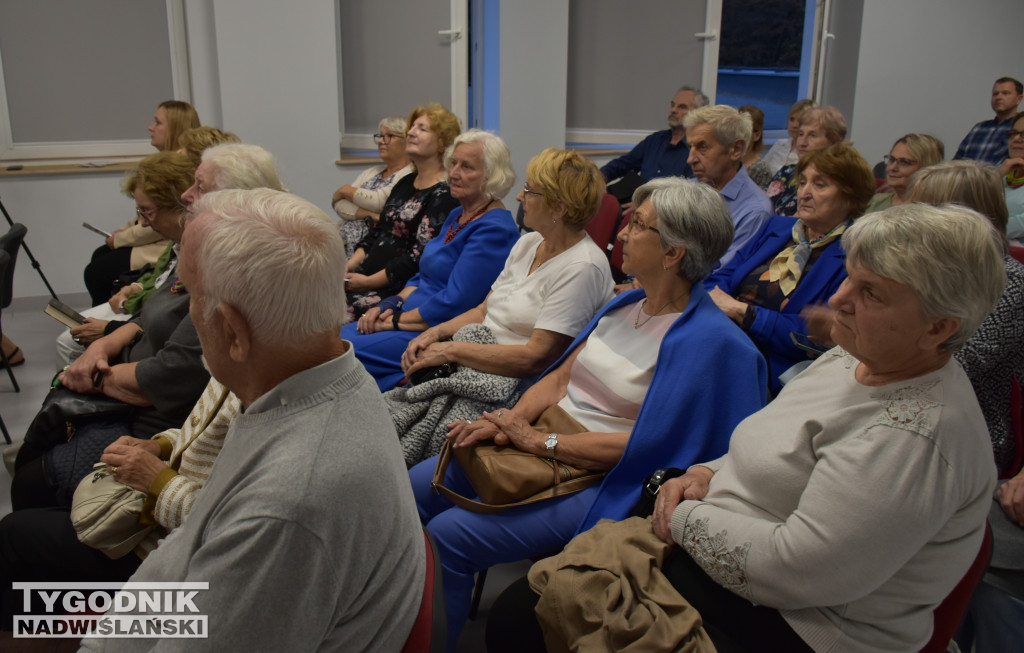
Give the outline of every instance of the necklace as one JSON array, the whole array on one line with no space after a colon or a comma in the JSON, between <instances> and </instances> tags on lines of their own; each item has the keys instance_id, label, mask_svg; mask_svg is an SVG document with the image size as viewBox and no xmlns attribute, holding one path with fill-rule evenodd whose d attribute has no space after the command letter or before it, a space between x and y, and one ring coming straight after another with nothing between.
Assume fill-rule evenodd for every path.
<instances>
[{"instance_id":1,"label":"necklace","mask_svg":"<svg viewBox=\"0 0 1024 653\"><path fill-rule=\"evenodd\" d=\"M645 324L651 320L654 316L668 308L670 304L682 298L687 293L684 293L678 297L675 297L666 302L665 305L655 311L653 315L648 315L646 320L640 321L640 314L643 313L643 307L647 305L647 298L645 297L641 303L640 301L640 308L637 309L637 318L633 320L633 329L640 329Z\"/></svg>"},{"instance_id":2,"label":"necklace","mask_svg":"<svg viewBox=\"0 0 1024 653\"><path fill-rule=\"evenodd\" d=\"M485 205L464 222L460 223L457 220L450 225L446 234L444 241L445 244L449 243L464 227L482 215L490 205L492 201L488 201Z\"/></svg>"}]
</instances>

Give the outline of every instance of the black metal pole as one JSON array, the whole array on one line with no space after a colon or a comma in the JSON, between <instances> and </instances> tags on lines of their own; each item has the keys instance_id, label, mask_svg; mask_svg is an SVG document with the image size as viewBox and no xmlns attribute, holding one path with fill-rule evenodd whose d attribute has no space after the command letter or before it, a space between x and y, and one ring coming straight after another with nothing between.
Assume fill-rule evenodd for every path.
<instances>
[{"instance_id":1,"label":"black metal pole","mask_svg":"<svg viewBox=\"0 0 1024 653\"><path fill-rule=\"evenodd\" d=\"M48 281L42 270L39 262L34 256L25 241L23 240L21 245L25 253L30 260L33 267L39 275L47 289L53 298L59 300L57 295ZM2 199L0 199L0 208L6 220L10 226L14 225L12 218L3 204Z\"/></svg>"}]
</instances>

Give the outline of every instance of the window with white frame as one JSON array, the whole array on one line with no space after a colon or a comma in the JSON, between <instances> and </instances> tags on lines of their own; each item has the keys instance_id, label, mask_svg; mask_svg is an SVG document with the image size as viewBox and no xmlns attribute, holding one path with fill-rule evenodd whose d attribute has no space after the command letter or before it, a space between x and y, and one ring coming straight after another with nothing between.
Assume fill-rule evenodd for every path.
<instances>
[{"instance_id":1,"label":"window with white frame","mask_svg":"<svg viewBox=\"0 0 1024 653\"><path fill-rule=\"evenodd\" d=\"M140 2L128 0L32 0L0 0L0 160L21 160L87 158L148 155L153 152L146 129L158 104L167 99L189 100L188 63L182 0Z\"/></svg>"}]
</instances>

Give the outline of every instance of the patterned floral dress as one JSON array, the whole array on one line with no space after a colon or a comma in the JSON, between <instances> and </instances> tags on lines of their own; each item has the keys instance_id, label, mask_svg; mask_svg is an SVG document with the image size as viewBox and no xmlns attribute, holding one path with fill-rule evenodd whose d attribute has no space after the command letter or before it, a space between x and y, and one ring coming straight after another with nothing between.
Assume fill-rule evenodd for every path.
<instances>
[{"instance_id":1,"label":"patterned floral dress","mask_svg":"<svg viewBox=\"0 0 1024 653\"><path fill-rule=\"evenodd\" d=\"M773 214L794 217L797 209L797 183L796 164L790 164L782 167L769 183L766 192L772 203Z\"/></svg>"},{"instance_id":2,"label":"patterned floral dress","mask_svg":"<svg viewBox=\"0 0 1024 653\"><path fill-rule=\"evenodd\" d=\"M435 237L448 215L459 204L451 197L448 182L441 181L425 189L418 189L413 185L416 175L410 174L398 181L380 214L379 222L371 226L367 234L355 247L365 252L366 256L355 272L364 275L372 275L384 269L387 276L387 286L379 290L347 294L348 305L354 319L359 317L383 298L398 293L418 270L420 257L425 245Z\"/></svg>"},{"instance_id":3,"label":"patterned floral dress","mask_svg":"<svg viewBox=\"0 0 1024 653\"><path fill-rule=\"evenodd\" d=\"M374 221L370 218L343 221L341 225L341 230L346 242L346 256L351 257L356 248L367 236L370 228ZM380 171L358 186L362 190L372 191L387 187L397 182L395 177L403 172L405 168L399 170L386 177L382 176L387 168L379 165Z\"/></svg>"}]
</instances>

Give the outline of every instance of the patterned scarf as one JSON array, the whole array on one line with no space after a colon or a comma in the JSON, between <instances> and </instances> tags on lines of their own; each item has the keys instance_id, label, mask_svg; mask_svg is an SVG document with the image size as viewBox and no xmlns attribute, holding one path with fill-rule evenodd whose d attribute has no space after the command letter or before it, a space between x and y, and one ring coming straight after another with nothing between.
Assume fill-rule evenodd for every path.
<instances>
[{"instance_id":1,"label":"patterned scarf","mask_svg":"<svg viewBox=\"0 0 1024 653\"><path fill-rule=\"evenodd\" d=\"M780 252L771 262L769 268L769 281L778 282L780 288L785 296L789 296L796 287L811 255L813 249L824 247L843 234L846 228L852 224L852 220L848 220L841 223L824 235L812 241L808 241L805 235L804 223L798 219L794 225L792 234L793 244Z\"/></svg>"}]
</instances>

